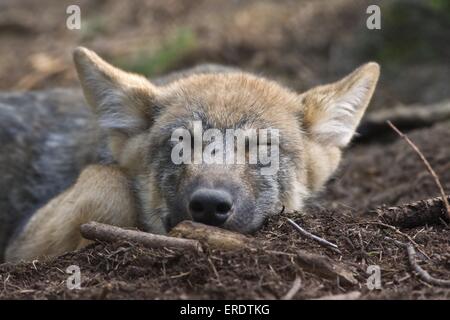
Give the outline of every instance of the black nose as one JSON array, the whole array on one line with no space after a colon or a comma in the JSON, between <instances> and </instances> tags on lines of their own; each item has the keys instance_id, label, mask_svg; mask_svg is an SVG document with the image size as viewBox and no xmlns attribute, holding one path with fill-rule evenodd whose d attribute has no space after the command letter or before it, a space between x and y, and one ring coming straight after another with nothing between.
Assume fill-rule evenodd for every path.
<instances>
[{"instance_id":1,"label":"black nose","mask_svg":"<svg viewBox=\"0 0 450 320\"><path fill-rule=\"evenodd\" d=\"M189 206L189 210L194 221L216 226L222 225L227 219L232 208L232 200L231 195L227 192L222 190L208 189L203 188L195 191L190 198Z\"/></svg>"}]
</instances>

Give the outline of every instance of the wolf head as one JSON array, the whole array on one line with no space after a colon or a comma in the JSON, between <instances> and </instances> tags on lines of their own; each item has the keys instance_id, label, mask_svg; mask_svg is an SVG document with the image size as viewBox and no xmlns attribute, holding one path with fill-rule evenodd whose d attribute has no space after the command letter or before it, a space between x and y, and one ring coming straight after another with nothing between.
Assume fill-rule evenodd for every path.
<instances>
[{"instance_id":1,"label":"wolf head","mask_svg":"<svg viewBox=\"0 0 450 320\"><path fill-rule=\"evenodd\" d=\"M94 53L84 48L77 48L73 56L86 99L98 116L98 122L108 133L110 149L115 159L135 182L141 209L141 222L144 229L157 233L164 233L182 220L191 219L241 232L251 232L259 228L267 215L278 212L284 206L291 210L299 210L307 198L322 187L338 166L343 148L348 145L372 97L379 75L379 66L375 63L366 63L338 82L317 87L301 94L295 93L269 80L242 72L191 75L158 87L144 77L120 70L108 64ZM234 143L244 142L244 149L240 149L243 162L224 161L232 154L239 157ZM260 149L266 151L266 163L258 157ZM207 153L214 161L202 161ZM257 161L250 162L256 151Z\"/></svg>"}]
</instances>

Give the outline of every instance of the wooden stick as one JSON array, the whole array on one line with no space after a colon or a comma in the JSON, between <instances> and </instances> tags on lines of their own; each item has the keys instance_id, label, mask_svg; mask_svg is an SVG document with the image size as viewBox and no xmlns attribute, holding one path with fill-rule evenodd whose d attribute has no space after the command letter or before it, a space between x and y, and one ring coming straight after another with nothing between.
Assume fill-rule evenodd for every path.
<instances>
[{"instance_id":1,"label":"wooden stick","mask_svg":"<svg viewBox=\"0 0 450 320\"><path fill-rule=\"evenodd\" d=\"M450 219L450 205L439 178L423 154L417 146L410 140L408 136L403 133L394 125L389 121L387 121L388 125L402 138L406 141L419 156L434 179L437 186L441 194L442 200L446 209L448 218Z\"/></svg>"},{"instance_id":2,"label":"wooden stick","mask_svg":"<svg viewBox=\"0 0 450 320\"><path fill-rule=\"evenodd\" d=\"M445 280L436 278L430 275L428 272L418 265L416 257L416 252L414 246L410 243L404 243L397 240L387 237L385 238L392 241L399 246L406 248L407 253L409 262L412 268L418 275L423 281L431 285L443 287L450 287L450 280Z\"/></svg>"},{"instance_id":3,"label":"wooden stick","mask_svg":"<svg viewBox=\"0 0 450 320\"><path fill-rule=\"evenodd\" d=\"M302 282L300 277L296 277L291 288L281 299L282 300L291 300L300 289L302 286Z\"/></svg>"},{"instance_id":4,"label":"wooden stick","mask_svg":"<svg viewBox=\"0 0 450 320\"><path fill-rule=\"evenodd\" d=\"M177 238L154 234L133 230L124 229L119 227L104 224L96 222L90 222L85 224L81 225L80 230L83 237L90 240L97 240L109 242L114 242L118 240L124 240L141 244L148 248L160 248L164 247L171 248L177 248L189 250L196 252L203 252L199 242L195 240Z\"/></svg>"},{"instance_id":5,"label":"wooden stick","mask_svg":"<svg viewBox=\"0 0 450 320\"><path fill-rule=\"evenodd\" d=\"M248 248L255 248L259 246L254 240L242 234L240 234L223 229L186 220L180 223L171 230L169 234L174 237L177 237L197 240L205 243L211 247L217 249L228 250L232 250Z\"/></svg>"},{"instance_id":6,"label":"wooden stick","mask_svg":"<svg viewBox=\"0 0 450 320\"><path fill-rule=\"evenodd\" d=\"M414 270L419 276L422 280L432 285L446 287L450 287L450 280L446 280L440 279L433 277L426 271L419 266L416 260L416 252L413 245L408 243L407 245L406 243L406 249L408 254L408 258L411 265Z\"/></svg>"},{"instance_id":7,"label":"wooden stick","mask_svg":"<svg viewBox=\"0 0 450 320\"><path fill-rule=\"evenodd\" d=\"M374 211L376 212L380 219L391 225L392 225L404 228L410 228L427 225L428 224L437 224L441 223L441 219L448 222L450 220L446 213L445 207L444 203L440 197L422 200L402 205L390 207L383 206L375 209ZM447 196L447 200L450 200L450 196Z\"/></svg>"},{"instance_id":8,"label":"wooden stick","mask_svg":"<svg viewBox=\"0 0 450 320\"><path fill-rule=\"evenodd\" d=\"M325 247L335 249L339 254L340 252L337 245L317 236L309 232L301 227L291 219L287 218L287 221L296 228L297 231L303 236L316 242Z\"/></svg>"}]
</instances>

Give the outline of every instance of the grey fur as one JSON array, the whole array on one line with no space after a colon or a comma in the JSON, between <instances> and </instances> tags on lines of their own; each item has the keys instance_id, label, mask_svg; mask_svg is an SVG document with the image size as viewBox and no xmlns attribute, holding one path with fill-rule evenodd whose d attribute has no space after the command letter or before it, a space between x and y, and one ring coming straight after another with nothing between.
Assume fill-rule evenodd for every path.
<instances>
[{"instance_id":1,"label":"grey fur","mask_svg":"<svg viewBox=\"0 0 450 320\"><path fill-rule=\"evenodd\" d=\"M50 90L49 91L22 93L0 93L0 100L0 221L0 260L3 259L3 251L9 238L27 219L37 209L72 184L83 167L91 163L102 161L109 161L105 146L101 146L95 118L86 106L81 92L77 90ZM91 149L98 150L97 154L85 153L89 149L82 146L88 144L93 144L97 146Z\"/></svg>"}]
</instances>

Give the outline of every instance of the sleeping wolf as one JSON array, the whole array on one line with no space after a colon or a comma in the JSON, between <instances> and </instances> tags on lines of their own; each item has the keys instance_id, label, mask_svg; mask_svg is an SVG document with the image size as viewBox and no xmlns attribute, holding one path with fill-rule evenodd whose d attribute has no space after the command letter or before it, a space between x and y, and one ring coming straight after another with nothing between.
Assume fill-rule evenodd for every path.
<instances>
[{"instance_id":1,"label":"sleeping wolf","mask_svg":"<svg viewBox=\"0 0 450 320\"><path fill-rule=\"evenodd\" d=\"M322 188L338 166L343 148L349 143L374 91L379 75L379 66L375 63L367 63L339 81L298 94L272 81L236 69L212 65L201 66L154 81L115 68L87 49L78 47L74 53L74 60L86 100L92 108L87 109L75 91L53 91L46 95L40 93L0 94L0 173L0 259L10 261L55 255L87 245L79 233L79 225L92 220L124 227L137 227L148 232L164 234L180 221L190 219L245 233L256 231L269 214L279 212L282 205L291 210L299 210L307 198ZM201 124L201 133L213 129L220 134L229 129L255 130L274 129L278 133L277 148L277 170L269 174L262 174L262 163L175 163L173 156L174 145L173 134L179 127L192 134L196 124ZM262 139L256 143L269 145L274 142ZM222 148L214 152L228 153L230 149ZM249 147L245 152L245 159L250 157ZM201 148L205 141L200 140Z\"/></svg>"}]
</instances>

